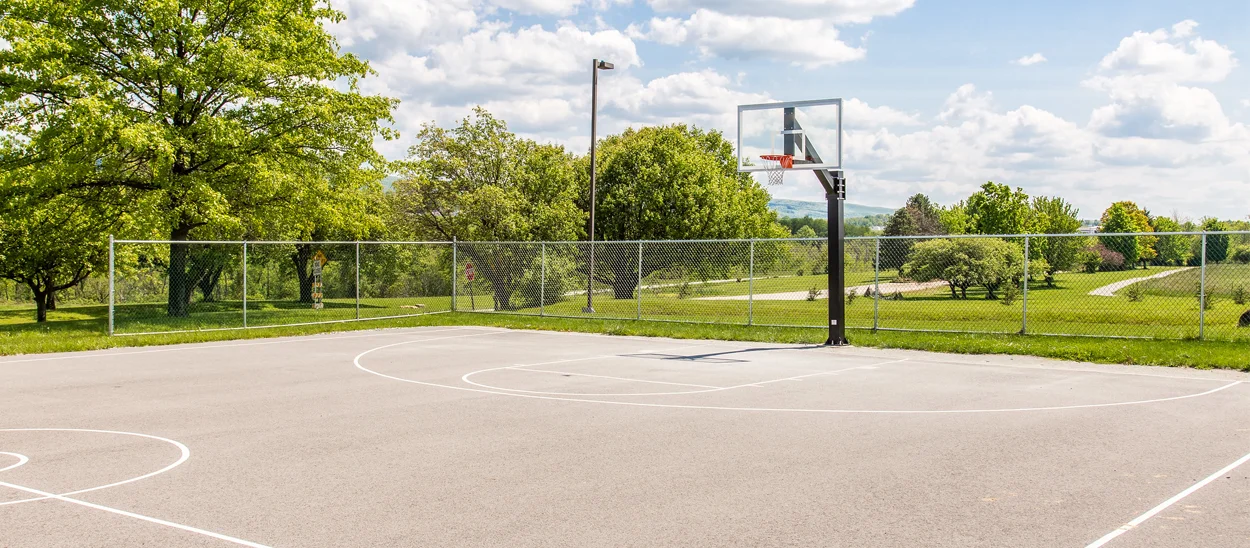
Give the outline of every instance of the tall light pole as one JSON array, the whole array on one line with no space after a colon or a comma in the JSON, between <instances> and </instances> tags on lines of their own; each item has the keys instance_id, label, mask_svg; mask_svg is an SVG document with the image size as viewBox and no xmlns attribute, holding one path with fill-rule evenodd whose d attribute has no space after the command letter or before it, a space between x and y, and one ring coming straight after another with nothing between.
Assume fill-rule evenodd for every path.
<instances>
[{"instance_id":1,"label":"tall light pole","mask_svg":"<svg viewBox=\"0 0 1250 548\"><path fill-rule=\"evenodd\" d=\"M595 232L596 184L596 151L597 129L597 102L598 70L612 70L615 66L610 62L592 59L592 106L591 129L590 158L590 221L589 232L590 250L587 291L587 304L583 313L594 313L593 302L593 282L595 262L594 248Z\"/></svg>"}]
</instances>

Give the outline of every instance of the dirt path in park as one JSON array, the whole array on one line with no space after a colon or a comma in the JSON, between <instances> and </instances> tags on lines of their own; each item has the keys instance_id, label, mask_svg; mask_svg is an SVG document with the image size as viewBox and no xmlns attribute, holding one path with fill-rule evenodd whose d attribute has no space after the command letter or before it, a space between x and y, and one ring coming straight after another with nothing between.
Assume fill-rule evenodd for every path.
<instances>
[{"instance_id":1,"label":"dirt path in park","mask_svg":"<svg viewBox=\"0 0 1250 548\"><path fill-rule=\"evenodd\" d=\"M1165 271L1149 276L1127 279L1095 289L1087 294L1093 296L1114 297L1116 292L1124 288L1139 282L1154 279L1166 277L1181 272L1193 269L1194 267L1186 267Z\"/></svg>"},{"instance_id":2,"label":"dirt path in park","mask_svg":"<svg viewBox=\"0 0 1250 548\"><path fill-rule=\"evenodd\" d=\"M897 292L905 293L928 290L947 286L946 282L939 281L919 283L914 282L900 283L880 283L880 291L887 295ZM808 300L809 291L794 291L789 292L758 294L753 296L753 300ZM734 295L732 296L720 296L695 298L695 300L749 300L749 295ZM868 289L874 288L872 284L847 287L848 293L852 290L861 295ZM828 299L828 290L821 290L817 299Z\"/></svg>"}]
</instances>

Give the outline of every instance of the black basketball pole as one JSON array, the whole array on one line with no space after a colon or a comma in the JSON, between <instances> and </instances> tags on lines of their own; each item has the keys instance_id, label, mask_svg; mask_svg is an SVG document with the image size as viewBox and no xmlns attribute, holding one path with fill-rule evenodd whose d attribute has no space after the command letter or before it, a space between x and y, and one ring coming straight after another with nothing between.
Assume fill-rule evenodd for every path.
<instances>
[{"instance_id":1,"label":"black basketball pole","mask_svg":"<svg viewBox=\"0 0 1250 548\"><path fill-rule=\"evenodd\" d=\"M827 172L820 169L817 173L826 189L828 232L829 329L829 335L826 345L841 346L849 344L845 334L845 312L846 308L844 259L845 255L844 205L846 194L846 182L841 171ZM832 187L832 192L827 191Z\"/></svg>"},{"instance_id":2,"label":"black basketball pole","mask_svg":"<svg viewBox=\"0 0 1250 548\"><path fill-rule=\"evenodd\" d=\"M844 263L845 248L844 205L846 194L846 181L842 171L814 170L826 193L828 233L827 238L828 260L827 266L829 335L825 344L833 346L844 346L850 344L845 335L846 289ZM794 108L785 108L783 128L788 131L783 136L784 152L806 162L823 163L819 154L807 139L803 139L801 151L796 144L795 134L788 132L802 129L796 119ZM795 153L802 152L802 159Z\"/></svg>"}]
</instances>

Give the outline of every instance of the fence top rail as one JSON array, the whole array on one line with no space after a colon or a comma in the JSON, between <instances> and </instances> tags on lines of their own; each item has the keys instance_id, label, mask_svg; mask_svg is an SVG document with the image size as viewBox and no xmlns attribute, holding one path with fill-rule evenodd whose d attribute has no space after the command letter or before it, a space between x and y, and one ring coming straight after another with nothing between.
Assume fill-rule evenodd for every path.
<instances>
[{"instance_id":1,"label":"fence top rail","mask_svg":"<svg viewBox=\"0 0 1250 548\"><path fill-rule=\"evenodd\" d=\"M1039 233L1017 234L954 234L912 235L894 236L878 235L847 237L846 240L904 239L944 239L967 238L996 238L1083 237L1119 237L1123 236L1140 237L1163 236L1190 236L1213 235L1248 235L1250 231L1193 231L1189 232L1147 232L1125 233L1057 233L1045 234Z\"/></svg>"},{"instance_id":2,"label":"fence top rail","mask_svg":"<svg viewBox=\"0 0 1250 548\"><path fill-rule=\"evenodd\" d=\"M347 241L252 240L154 240L122 239L112 240L118 244L149 244L232 245L253 244L276 245L381 245L391 244L414 245L448 245L453 244L465 246L480 245L561 245L654 244L705 243L795 242L826 242L826 237L792 238L763 238L660 240L562 241L380 241L373 240ZM876 235L845 237L847 241L952 239L965 238L1027 238L1084 237L1147 237L1170 236L1237 235L1250 235L1250 231L1189 231L1183 232L1094 233L1022 234L947 234L890 236Z\"/></svg>"},{"instance_id":3,"label":"fence top rail","mask_svg":"<svg viewBox=\"0 0 1250 548\"><path fill-rule=\"evenodd\" d=\"M451 241L349 241L319 241L273 240L125 240L117 239L113 243L126 244L189 244L218 245L231 244L240 245L245 244L286 245L314 244L319 245L394 244L415 245L437 245L444 244L449 245L455 243Z\"/></svg>"}]
</instances>

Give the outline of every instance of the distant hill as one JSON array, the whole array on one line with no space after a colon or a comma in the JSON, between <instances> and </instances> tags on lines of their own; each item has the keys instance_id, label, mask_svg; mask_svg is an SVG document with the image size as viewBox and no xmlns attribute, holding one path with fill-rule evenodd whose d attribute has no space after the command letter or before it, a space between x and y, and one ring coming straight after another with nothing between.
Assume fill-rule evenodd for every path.
<instances>
[{"instance_id":1,"label":"distant hill","mask_svg":"<svg viewBox=\"0 0 1250 548\"><path fill-rule=\"evenodd\" d=\"M784 217L800 218L806 216L822 219L826 218L827 207L825 202L778 199L769 201L769 208L777 212L779 216ZM846 203L844 206L845 216L848 219L884 214L889 215L894 213L894 209Z\"/></svg>"}]
</instances>

